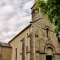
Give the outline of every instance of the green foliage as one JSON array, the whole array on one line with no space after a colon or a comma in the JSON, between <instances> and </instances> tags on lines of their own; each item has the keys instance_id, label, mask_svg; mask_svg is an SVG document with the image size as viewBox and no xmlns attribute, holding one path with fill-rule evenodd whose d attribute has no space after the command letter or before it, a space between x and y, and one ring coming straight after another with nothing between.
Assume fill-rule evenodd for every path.
<instances>
[{"instance_id":1,"label":"green foliage","mask_svg":"<svg viewBox=\"0 0 60 60\"><path fill-rule=\"evenodd\" d=\"M55 25L56 27L54 30L55 33L59 33L60 31L60 0L38 0L37 4L36 4L38 8L40 7L41 8L41 12L48 15L48 17L49 21Z\"/></svg>"}]
</instances>

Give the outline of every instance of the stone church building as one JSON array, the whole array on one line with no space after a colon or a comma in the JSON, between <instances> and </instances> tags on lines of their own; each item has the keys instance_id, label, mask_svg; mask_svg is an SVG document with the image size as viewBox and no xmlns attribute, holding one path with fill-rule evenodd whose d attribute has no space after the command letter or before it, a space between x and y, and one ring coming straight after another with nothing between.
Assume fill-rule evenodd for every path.
<instances>
[{"instance_id":1,"label":"stone church building","mask_svg":"<svg viewBox=\"0 0 60 60\"><path fill-rule=\"evenodd\" d=\"M51 23L49 22L48 17L48 16L43 14L43 13L40 12L40 7L39 10L36 6L36 4L37 0L35 0L35 3L31 9L32 11L32 21L30 23L30 25L29 25L16 36L10 41L6 44L4 43L0 43L0 60L60 60L60 41L54 32L53 33L55 26Z\"/></svg>"}]
</instances>

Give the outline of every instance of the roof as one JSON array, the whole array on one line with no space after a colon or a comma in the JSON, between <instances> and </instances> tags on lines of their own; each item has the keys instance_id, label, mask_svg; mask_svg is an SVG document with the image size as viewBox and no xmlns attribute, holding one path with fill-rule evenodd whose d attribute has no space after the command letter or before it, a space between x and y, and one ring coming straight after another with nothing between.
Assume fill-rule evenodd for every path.
<instances>
[{"instance_id":1,"label":"roof","mask_svg":"<svg viewBox=\"0 0 60 60\"><path fill-rule=\"evenodd\" d=\"M5 47L11 47L8 43L4 43L0 42L0 46Z\"/></svg>"},{"instance_id":2,"label":"roof","mask_svg":"<svg viewBox=\"0 0 60 60\"><path fill-rule=\"evenodd\" d=\"M30 23L28 26L19 33L11 40L7 43L9 43L15 39L15 38L21 34L32 25Z\"/></svg>"},{"instance_id":3,"label":"roof","mask_svg":"<svg viewBox=\"0 0 60 60\"><path fill-rule=\"evenodd\" d=\"M35 2L34 5L30 8L32 9L36 4Z\"/></svg>"}]
</instances>

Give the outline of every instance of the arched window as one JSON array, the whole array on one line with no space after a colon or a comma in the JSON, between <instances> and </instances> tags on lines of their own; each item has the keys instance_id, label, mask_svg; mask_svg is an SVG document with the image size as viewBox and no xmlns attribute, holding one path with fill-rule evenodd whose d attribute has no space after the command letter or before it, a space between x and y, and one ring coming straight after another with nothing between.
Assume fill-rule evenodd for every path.
<instances>
[{"instance_id":1,"label":"arched window","mask_svg":"<svg viewBox=\"0 0 60 60\"><path fill-rule=\"evenodd\" d=\"M48 38L49 32L49 28L46 28L46 35Z\"/></svg>"}]
</instances>

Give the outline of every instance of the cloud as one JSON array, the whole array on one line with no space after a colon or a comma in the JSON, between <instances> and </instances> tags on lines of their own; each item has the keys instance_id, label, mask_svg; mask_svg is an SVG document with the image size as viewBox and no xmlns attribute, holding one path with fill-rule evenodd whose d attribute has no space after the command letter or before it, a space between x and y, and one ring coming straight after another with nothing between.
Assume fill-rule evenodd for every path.
<instances>
[{"instance_id":1,"label":"cloud","mask_svg":"<svg viewBox=\"0 0 60 60\"><path fill-rule=\"evenodd\" d=\"M3 6L1 10L2 12L6 14L6 13L11 12L12 12L13 8L11 5L5 5L7 6ZM0 13L1 13L1 12L0 11Z\"/></svg>"},{"instance_id":2,"label":"cloud","mask_svg":"<svg viewBox=\"0 0 60 60\"><path fill-rule=\"evenodd\" d=\"M26 13L31 14L31 9L30 9L33 5L34 1L27 1L29 2L25 3L23 9Z\"/></svg>"},{"instance_id":3,"label":"cloud","mask_svg":"<svg viewBox=\"0 0 60 60\"><path fill-rule=\"evenodd\" d=\"M28 23L32 20L31 15L31 9L30 9L33 5L34 0L0 0L0 41L3 42L8 42L9 41L15 36L28 25L30 24Z\"/></svg>"}]
</instances>

